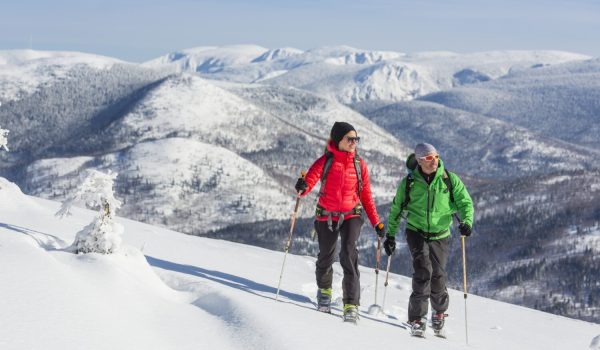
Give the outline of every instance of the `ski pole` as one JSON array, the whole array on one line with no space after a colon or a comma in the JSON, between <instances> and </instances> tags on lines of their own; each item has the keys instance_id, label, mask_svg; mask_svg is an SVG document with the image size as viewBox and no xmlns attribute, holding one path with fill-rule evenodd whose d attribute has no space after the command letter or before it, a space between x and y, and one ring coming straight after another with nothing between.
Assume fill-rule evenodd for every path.
<instances>
[{"instance_id":1,"label":"ski pole","mask_svg":"<svg viewBox=\"0 0 600 350\"><path fill-rule=\"evenodd\" d=\"M385 302L386 298L387 290L389 275L390 268L391 264L391 260L393 253L392 254L388 256L388 259L386 273L386 278L384 284L384 294L382 304L382 312L384 312Z\"/></svg>"},{"instance_id":2,"label":"ski pole","mask_svg":"<svg viewBox=\"0 0 600 350\"><path fill-rule=\"evenodd\" d=\"M468 337L467 316L467 289L466 268L466 264L465 243L465 236L461 236L462 253L463 267L463 287L464 291L465 313L465 335L466 343L468 346Z\"/></svg>"},{"instance_id":3,"label":"ski pole","mask_svg":"<svg viewBox=\"0 0 600 350\"><path fill-rule=\"evenodd\" d=\"M374 305L377 305L377 298L378 290L377 292L378 286L378 280L380 263L381 251L381 239L378 235L378 241L376 255L376 263L375 272L376 276L375 285L375 300Z\"/></svg>"},{"instance_id":4,"label":"ski pole","mask_svg":"<svg viewBox=\"0 0 600 350\"><path fill-rule=\"evenodd\" d=\"M284 250L285 252L282 266L278 284L276 296L276 302L278 299L279 293L285 265L286 260L287 256L291 243L293 232L295 226L296 218L299 207L301 196L300 198L300 193L297 193L295 207L291 219L291 225L287 241ZM302 172L300 177L304 178L305 174L306 173Z\"/></svg>"}]
</instances>

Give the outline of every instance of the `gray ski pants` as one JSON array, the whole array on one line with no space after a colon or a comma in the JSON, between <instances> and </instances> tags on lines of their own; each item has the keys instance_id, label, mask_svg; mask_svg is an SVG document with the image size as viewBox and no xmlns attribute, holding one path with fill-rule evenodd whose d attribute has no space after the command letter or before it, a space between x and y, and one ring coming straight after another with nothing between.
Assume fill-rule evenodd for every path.
<instances>
[{"instance_id":1,"label":"gray ski pants","mask_svg":"<svg viewBox=\"0 0 600 350\"><path fill-rule=\"evenodd\" d=\"M335 251L338 235L341 237L340 261L343 271L343 278L342 283L344 304L348 304L359 305L360 295L360 275L358 267L358 256L357 243L364 220L360 217L354 217L344 221L341 226L339 232L333 232L329 229L326 221L315 221L315 229L318 235L319 252L316 264L316 279L318 288L332 288L333 272L332 266L335 260ZM337 227L337 222L333 221L333 227Z\"/></svg>"},{"instance_id":2,"label":"gray ski pants","mask_svg":"<svg viewBox=\"0 0 600 350\"><path fill-rule=\"evenodd\" d=\"M406 238L413 262L412 293L409 299L408 318L408 322L426 317L428 310L428 303L431 302L432 309L439 313L445 312L448 308L449 302L449 298L446 286L447 278L447 274L445 269L449 252L449 237L439 240L426 240L417 232L406 229Z\"/></svg>"}]
</instances>

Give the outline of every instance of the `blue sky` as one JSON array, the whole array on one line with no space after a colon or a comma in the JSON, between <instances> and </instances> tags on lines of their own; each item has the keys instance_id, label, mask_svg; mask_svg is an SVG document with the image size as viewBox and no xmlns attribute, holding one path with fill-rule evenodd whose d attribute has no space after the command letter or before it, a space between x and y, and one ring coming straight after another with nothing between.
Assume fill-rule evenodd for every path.
<instances>
[{"instance_id":1,"label":"blue sky","mask_svg":"<svg viewBox=\"0 0 600 350\"><path fill-rule=\"evenodd\" d=\"M105 55L136 62L145 61L176 50L200 46L214 46L236 44L257 44L268 48L293 47L304 49L332 45L347 45L364 49L391 50L409 53L413 52L442 50L460 52L516 49L520 50L547 49L571 51L600 57L600 0L545 1L537 0L370 0L366 1L342 0L254 0L250 1L234 0L78 0L10 0L0 6L0 50L32 47L41 50L57 50L80 51Z\"/></svg>"}]
</instances>

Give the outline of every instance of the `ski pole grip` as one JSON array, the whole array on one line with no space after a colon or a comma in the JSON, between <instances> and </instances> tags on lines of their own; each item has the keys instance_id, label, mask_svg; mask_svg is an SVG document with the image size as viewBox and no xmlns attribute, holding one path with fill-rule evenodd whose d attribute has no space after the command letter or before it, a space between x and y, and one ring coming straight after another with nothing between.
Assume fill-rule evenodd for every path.
<instances>
[{"instance_id":1,"label":"ski pole grip","mask_svg":"<svg viewBox=\"0 0 600 350\"><path fill-rule=\"evenodd\" d=\"M303 180L305 178L306 174L306 172L305 171L301 171L300 176ZM296 194L299 199L300 197L301 192L297 192Z\"/></svg>"}]
</instances>

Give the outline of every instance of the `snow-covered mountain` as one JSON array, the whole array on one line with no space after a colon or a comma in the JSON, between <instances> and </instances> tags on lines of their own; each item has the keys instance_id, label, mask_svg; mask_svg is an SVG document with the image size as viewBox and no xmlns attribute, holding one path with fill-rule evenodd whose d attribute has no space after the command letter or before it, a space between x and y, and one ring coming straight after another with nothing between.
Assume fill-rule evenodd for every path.
<instances>
[{"instance_id":1,"label":"snow-covered mountain","mask_svg":"<svg viewBox=\"0 0 600 350\"><path fill-rule=\"evenodd\" d=\"M98 133L144 96L153 85L165 78L167 73L157 70L142 68L135 64L125 63L99 56L75 53L24 51L2 51L0 55L0 60L4 62L0 67L0 103L0 123L11 132L12 153L0 155L6 160L0 163L0 168L5 169L40 158L60 154L76 155L81 152L89 152L85 142L72 145L73 149L66 149L66 145L82 135Z\"/></svg>"},{"instance_id":2,"label":"snow-covered mountain","mask_svg":"<svg viewBox=\"0 0 600 350\"><path fill-rule=\"evenodd\" d=\"M124 64L125 62L112 58L84 53L74 52L22 50L12 50L8 51L0 51L0 102L5 103L9 101L17 100L34 92L37 88L46 84L51 84L64 77L76 66L99 70L106 70L117 64Z\"/></svg>"},{"instance_id":3,"label":"snow-covered mountain","mask_svg":"<svg viewBox=\"0 0 600 350\"><path fill-rule=\"evenodd\" d=\"M360 114L345 106L304 91L290 88L208 81L194 74L178 73L165 76L163 71L121 64L100 77L95 71L72 74L67 78L41 87L33 94L0 107L0 124L12 131L11 153L1 155L5 160L2 167L17 177L28 193L62 200L74 188L78 174L85 169L112 169L120 174L117 180L118 195L124 202L123 215L147 222L163 225L188 233L202 234L235 223L248 223L270 219L284 219L289 216L288 207L294 179L322 153L331 125L337 120L345 120L354 124L364 140L360 151L374 173L373 190L379 200L390 201L401 170L385 164L401 164L410 149ZM306 207L303 216L312 216L312 209ZM59 127L48 129L48 122Z\"/></svg>"},{"instance_id":4,"label":"snow-covered mountain","mask_svg":"<svg viewBox=\"0 0 600 350\"><path fill-rule=\"evenodd\" d=\"M215 73L221 71L227 67L248 64L264 56L268 57L268 49L254 45L232 45L234 46L216 47L200 47L182 50L168 54L145 63L146 66L153 67L167 65L174 67L179 71L188 71L202 73Z\"/></svg>"},{"instance_id":5,"label":"snow-covered mountain","mask_svg":"<svg viewBox=\"0 0 600 350\"><path fill-rule=\"evenodd\" d=\"M125 226L124 243L120 251L111 255L88 254L74 255L64 250L72 241L76 232L91 220L94 213L83 209L74 211L74 216L59 221L53 214L60 208L58 203L23 195L15 185L0 177L0 305L2 309L0 320L0 344L5 350L28 349L63 349L81 345L88 349L193 349L202 348L231 349L330 349L338 347L349 349L397 346L420 350L444 348L451 349L479 348L483 349L586 348L598 349L600 329L596 324L587 323L469 295L467 301L469 346L465 344L465 310L462 291L452 290L447 329L448 340L429 336L427 340L411 338L404 324L411 279L391 273L384 308L385 314L371 315L367 309L375 300L375 275L372 267L361 267L362 303L358 327L340 321L341 268L336 263L333 293L335 301L333 316L314 312L314 257L288 255L279 301L274 301L283 253L228 242L190 236L124 219L118 219ZM383 279L379 279L379 303L383 302Z\"/></svg>"},{"instance_id":6,"label":"snow-covered mountain","mask_svg":"<svg viewBox=\"0 0 600 350\"><path fill-rule=\"evenodd\" d=\"M368 51L345 46L324 47L306 51L288 48L270 50L254 46L236 46L213 48L196 48L170 54L148 62L144 65L154 67L165 66L199 73L207 78L248 83L256 82L281 86L291 86L314 92L320 95L348 104L377 100L393 101L404 101L457 86L491 80L533 67L546 66L572 61L580 61L591 57L572 53L555 51L497 51L467 54L460 54L448 52L427 52L410 54L388 51ZM250 59L254 53L256 58ZM265 57L273 58L266 61Z\"/></svg>"},{"instance_id":7,"label":"snow-covered mountain","mask_svg":"<svg viewBox=\"0 0 600 350\"><path fill-rule=\"evenodd\" d=\"M554 138L549 135L540 135L539 130L520 126L486 115L419 100L396 103L365 113L372 121L408 144L416 144L424 140L440 146L438 150L441 154L450 170L479 177L503 179L524 176L534 173L550 173L562 170L590 169L590 163L600 162L600 150ZM595 138L600 142L600 136Z\"/></svg>"},{"instance_id":8,"label":"snow-covered mountain","mask_svg":"<svg viewBox=\"0 0 600 350\"><path fill-rule=\"evenodd\" d=\"M598 112L600 108L600 59L593 59L580 62L573 62L547 67L542 67L512 74L497 80L475 85L462 87L425 96L421 99L433 102L452 108L479 114L509 122L548 137L552 137L597 150L600 146L600 121Z\"/></svg>"}]
</instances>

